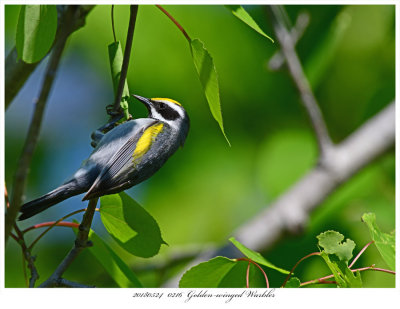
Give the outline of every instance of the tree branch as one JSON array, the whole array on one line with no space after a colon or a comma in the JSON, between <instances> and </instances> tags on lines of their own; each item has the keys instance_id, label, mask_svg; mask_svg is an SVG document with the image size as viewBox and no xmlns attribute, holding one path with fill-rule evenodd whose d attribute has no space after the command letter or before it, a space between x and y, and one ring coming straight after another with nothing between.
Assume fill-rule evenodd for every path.
<instances>
[{"instance_id":1,"label":"tree branch","mask_svg":"<svg viewBox=\"0 0 400 309\"><path fill-rule=\"evenodd\" d=\"M299 92L304 106L308 114L317 139L320 153L320 159L323 160L327 157L329 152L332 148L333 144L329 136L326 125L316 99L312 91L309 83L305 75L301 64L295 49L295 40L285 25L286 13L283 6L266 6L266 9L272 21L276 37L280 44L282 53L285 59L291 77Z\"/></svg>"},{"instance_id":2,"label":"tree branch","mask_svg":"<svg viewBox=\"0 0 400 309\"><path fill-rule=\"evenodd\" d=\"M40 62L30 64L24 62L19 58L15 46L8 55L5 62L5 109L8 108L12 101L36 67ZM87 5L75 6L77 12L75 21L71 24L66 24L65 19L69 12L71 6L61 5L57 5L58 15L58 22L57 31L53 46L55 46L60 39L62 33L67 31L67 35L70 35L84 25L86 16L93 9L94 5Z\"/></svg>"},{"instance_id":3,"label":"tree branch","mask_svg":"<svg viewBox=\"0 0 400 309\"><path fill-rule=\"evenodd\" d=\"M113 112L119 114L120 108L120 104L122 97L124 87L128 69L131 52L135 27L136 20L138 9L138 5L130 5L130 17L127 35L126 44L124 52L123 60L120 77L118 85L117 92L113 107Z\"/></svg>"},{"instance_id":4,"label":"tree branch","mask_svg":"<svg viewBox=\"0 0 400 309\"><path fill-rule=\"evenodd\" d=\"M67 255L59 265L51 276L44 282L39 287L47 287L58 286L60 280L63 274L80 253L87 247L92 246L92 242L88 241L88 237L93 218L96 208L98 198L89 200L88 206L84 214L83 219L79 227L79 231L76 238L74 245Z\"/></svg>"},{"instance_id":5,"label":"tree branch","mask_svg":"<svg viewBox=\"0 0 400 309\"><path fill-rule=\"evenodd\" d=\"M5 243L7 243L8 238L14 224L22 202L23 193L25 189L26 181L33 154L36 146L47 101L49 95L56 75L64 48L69 35L72 29L76 29L76 22L81 23L79 16L80 13L79 6L71 6L66 9L67 11L63 17L64 18L60 23L65 25L62 29L54 46L45 74L44 79L40 93L39 98L36 103L34 112L19 162L15 176L13 186L13 191L11 197L11 204L6 213L5 218Z\"/></svg>"},{"instance_id":6,"label":"tree branch","mask_svg":"<svg viewBox=\"0 0 400 309\"><path fill-rule=\"evenodd\" d=\"M307 12L303 12L298 15L295 24L290 30L290 34L293 44L296 45L297 43L303 35L309 23L310 17L308 13ZM272 56L268 63L268 68L273 71L277 71L278 70L282 67L285 62L285 58L281 50L279 50Z\"/></svg>"}]
</instances>

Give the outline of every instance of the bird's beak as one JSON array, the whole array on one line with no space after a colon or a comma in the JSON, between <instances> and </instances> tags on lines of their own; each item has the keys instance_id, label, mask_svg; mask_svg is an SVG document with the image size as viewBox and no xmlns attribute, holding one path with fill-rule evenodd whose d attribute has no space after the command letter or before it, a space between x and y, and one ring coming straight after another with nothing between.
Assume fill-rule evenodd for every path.
<instances>
[{"instance_id":1,"label":"bird's beak","mask_svg":"<svg viewBox=\"0 0 400 309\"><path fill-rule=\"evenodd\" d=\"M151 113L151 109L152 103L150 99L143 97L142 97L138 95L132 94L132 96L133 96L137 99L144 104L149 112L150 113Z\"/></svg>"}]
</instances>

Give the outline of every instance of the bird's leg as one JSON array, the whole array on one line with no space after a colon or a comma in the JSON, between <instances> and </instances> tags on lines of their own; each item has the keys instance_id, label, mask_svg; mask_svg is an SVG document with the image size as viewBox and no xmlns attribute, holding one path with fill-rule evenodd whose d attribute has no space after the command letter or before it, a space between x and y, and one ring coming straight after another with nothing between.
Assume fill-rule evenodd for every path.
<instances>
[{"instance_id":1,"label":"bird's leg","mask_svg":"<svg viewBox=\"0 0 400 309\"><path fill-rule=\"evenodd\" d=\"M96 130L92 132L91 137L91 145L93 148L97 147L98 144L105 134L99 129L96 129Z\"/></svg>"},{"instance_id":2,"label":"bird's leg","mask_svg":"<svg viewBox=\"0 0 400 309\"><path fill-rule=\"evenodd\" d=\"M108 105L106 108L107 114L111 116L110 120L104 125L92 132L91 137L92 141L91 142L91 146L95 148L98 144L104 135L106 133L114 128L123 117L123 113L121 111L117 111L117 112L113 111L113 105Z\"/></svg>"}]
</instances>

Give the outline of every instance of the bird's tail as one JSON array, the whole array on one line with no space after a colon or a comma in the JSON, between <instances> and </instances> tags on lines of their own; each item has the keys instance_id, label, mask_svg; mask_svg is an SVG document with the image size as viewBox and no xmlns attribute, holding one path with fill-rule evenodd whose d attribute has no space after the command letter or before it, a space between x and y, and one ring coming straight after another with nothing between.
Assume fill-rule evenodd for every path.
<instances>
[{"instance_id":1,"label":"bird's tail","mask_svg":"<svg viewBox=\"0 0 400 309\"><path fill-rule=\"evenodd\" d=\"M86 191L86 188L82 188L78 187L73 179L52 191L40 197L21 206L20 211L22 213L17 220L24 220L31 217L64 200L75 195L81 194Z\"/></svg>"}]
</instances>

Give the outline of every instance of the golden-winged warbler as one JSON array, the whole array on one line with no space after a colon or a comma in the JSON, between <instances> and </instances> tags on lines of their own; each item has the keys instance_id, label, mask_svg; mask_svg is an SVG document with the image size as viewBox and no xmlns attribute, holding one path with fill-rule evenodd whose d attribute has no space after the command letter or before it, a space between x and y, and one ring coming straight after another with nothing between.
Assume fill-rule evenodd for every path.
<instances>
[{"instance_id":1,"label":"golden-winged warbler","mask_svg":"<svg viewBox=\"0 0 400 309\"><path fill-rule=\"evenodd\" d=\"M189 118L181 104L176 101L165 98L154 98L150 99L135 95L133 96L144 104L149 112L148 117L131 120L117 126L105 134L98 133L94 135L94 144L95 148L89 157L74 174L72 178L54 190L39 198L22 205L19 220L24 220L70 197L86 192L83 201L109 194L117 193L136 185L152 176L180 146L183 146L189 130Z\"/></svg>"}]
</instances>

